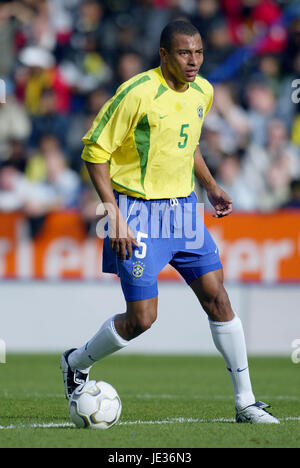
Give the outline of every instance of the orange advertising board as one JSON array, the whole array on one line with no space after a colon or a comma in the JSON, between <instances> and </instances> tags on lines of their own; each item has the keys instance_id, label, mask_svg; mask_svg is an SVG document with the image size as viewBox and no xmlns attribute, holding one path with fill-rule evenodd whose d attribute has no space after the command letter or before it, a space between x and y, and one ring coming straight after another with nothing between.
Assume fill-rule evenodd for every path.
<instances>
[{"instance_id":1,"label":"orange advertising board","mask_svg":"<svg viewBox=\"0 0 300 468\"><path fill-rule=\"evenodd\" d=\"M222 257L225 275L227 280L246 280L270 282L283 281L300 281L300 211L281 211L270 214L255 214L237 213L222 219L218 219L206 217L206 224L219 247Z\"/></svg>"},{"instance_id":2,"label":"orange advertising board","mask_svg":"<svg viewBox=\"0 0 300 468\"><path fill-rule=\"evenodd\" d=\"M114 280L114 275L103 275L101 270L102 258L102 240L88 234L79 214L75 212L62 212L49 215L37 235L32 239L28 222L20 213L0 214L0 278L33 279L85 279ZM205 219L206 225L219 247L224 268L225 279L229 281L282 282L300 282L300 211L290 211L286 210L270 214L256 214L236 213L226 218L216 219L207 213ZM177 281L181 278L171 266L167 266L160 274L160 279Z\"/></svg>"}]
</instances>

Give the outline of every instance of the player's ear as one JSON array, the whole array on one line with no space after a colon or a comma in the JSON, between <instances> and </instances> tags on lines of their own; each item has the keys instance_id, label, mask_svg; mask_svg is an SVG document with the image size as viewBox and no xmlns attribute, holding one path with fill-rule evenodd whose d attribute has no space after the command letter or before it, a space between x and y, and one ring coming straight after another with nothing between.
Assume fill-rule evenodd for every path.
<instances>
[{"instance_id":1,"label":"player's ear","mask_svg":"<svg viewBox=\"0 0 300 468\"><path fill-rule=\"evenodd\" d=\"M168 54L165 48L161 47L159 52L160 54L161 60L164 64L166 61L166 59Z\"/></svg>"}]
</instances>

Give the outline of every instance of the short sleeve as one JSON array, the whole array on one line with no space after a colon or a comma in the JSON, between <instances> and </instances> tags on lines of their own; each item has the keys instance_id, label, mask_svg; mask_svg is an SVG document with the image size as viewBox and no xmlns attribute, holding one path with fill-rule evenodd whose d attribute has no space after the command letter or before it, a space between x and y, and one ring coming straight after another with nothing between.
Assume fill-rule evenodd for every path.
<instances>
[{"instance_id":1,"label":"short sleeve","mask_svg":"<svg viewBox=\"0 0 300 468\"><path fill-rule=\"evenodd\" d=\"M95 143L86 143L83 150L81 158L85 161L93 163L104 163L109 161L111 157L111 154L107 152L97 144Z\"/></svg>"},{"instance_id":2,"label":"short sleeve","mask_svg":"<svg viewBox=\"0 0 300 468\"><path fill-rule=\"evenodd\" d=\"M127 137L133 132L138 122L140 109L140 98L130 86L123 88L119 88L117 92L102 108L95 119L91 128L83 138L84 145L97 145L96 150L100 158L105 157L103 151L111 155L118 147L122 146ZM90 151L85 150L85 156ZM96 146L92 146L93 152ZM101 147L101 151L97 149Z\"/></svg>"}]
</instances>

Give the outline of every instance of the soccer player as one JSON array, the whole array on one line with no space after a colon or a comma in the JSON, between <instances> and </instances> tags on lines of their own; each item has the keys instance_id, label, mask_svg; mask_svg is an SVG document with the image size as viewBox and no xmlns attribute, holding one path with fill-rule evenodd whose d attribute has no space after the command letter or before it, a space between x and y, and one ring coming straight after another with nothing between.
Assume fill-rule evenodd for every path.
<instances>
[{"instance_id":1,"label":"soccer player","mask_svg":"<svg viewBox=\"0 0 300 468\"><path fill-rule=\"evenodd\" d=\"M206 79L198 75L203 59L203 46L199 31L188 21L174 21L166 26L161 35L160 48L161 66L137 75L121 85L114 96L103 106L83 140L85 145L82 157L86 162L91 179L107 211L110 229L109 234L104 240L103 255L103 271L119 275L128 310L107 320L93 338L80 348L66 351L60 359L68 399L78 385L88 380L90 367L99 360L127 346L130 341L150 328L157 316L157 275L168 262L178 271L197 296L208 317L213 340L217 349L223 356L233 384L237 422L262 423L279 423L266 409L269 405L255 400L250 380L245 340L241 321L233 312L223 281L223 272L217 247L203 223L203 219L197 211L197 200L194 190L194 175L201 182L215 211L214 216L220 218L232 213L232 200L215 182L204 161L198 145L203 121L212 104L214 88Z\"/></svg>"}]
</instances>

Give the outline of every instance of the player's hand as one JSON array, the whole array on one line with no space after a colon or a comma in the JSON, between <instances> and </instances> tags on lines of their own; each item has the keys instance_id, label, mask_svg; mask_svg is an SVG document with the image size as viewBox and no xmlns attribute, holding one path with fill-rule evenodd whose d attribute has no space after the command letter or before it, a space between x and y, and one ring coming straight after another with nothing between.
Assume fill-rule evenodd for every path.
<instances>
[{"instance_id":1,"label":"player's hand","mask_svg":"<svg viewBox=\"0 0 300 468\"><path fill-rule=\"evenodd\" d=\"M215 210L215 214L214 212L213 217L218 218L226 216L232 213L233 209L233 203L231 199L221 188L217 186L214 190L210 191L207 192L207 195L210 202L214 208Z\"/></svg>"},{"instance_id":2,"label":"player's hand","mask_svg":"<svg viewBox=\"0 0 300 468\"><path fill-rule=\"evenodd\" d=\"M122 216L119 216L114 226L113 233L110 237L110 248L115 251L118 257L123 261L132 257L132 252L133 248L132 246L140 247L132 231L125 221Z\"/></svg>"}]
</instances>

